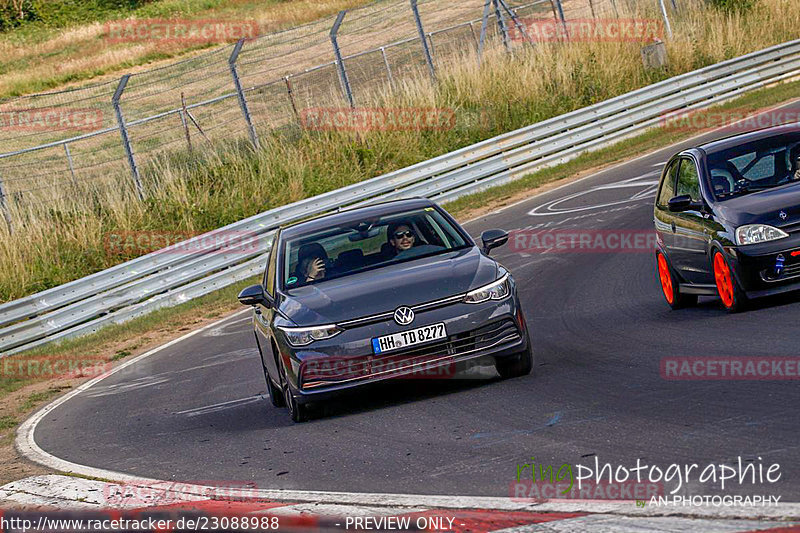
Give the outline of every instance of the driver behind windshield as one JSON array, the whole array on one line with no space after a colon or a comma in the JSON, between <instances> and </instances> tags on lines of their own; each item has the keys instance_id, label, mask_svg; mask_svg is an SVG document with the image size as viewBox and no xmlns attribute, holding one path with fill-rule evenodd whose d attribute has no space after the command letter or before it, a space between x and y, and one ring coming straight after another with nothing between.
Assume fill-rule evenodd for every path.
<instances>
[{"instance_id":1,"label":"driver behind windshield","mask_svg":"<svg viewBox=\"0 0 800 533\"><path fill-rule=\"evenodd\" d=\"M318 243L310 243L302 246L298 253L298 264L294 276L299 281L298 286L314 282L325 278L326 272L326 265L328 258L324 248Z\"/></svg>"},{"instance_id":2,"label":"driver behind windshield","mask_svg":"<svg viewBox=\"0 0 800 533\"><path fill-rule=\"evenodd\" d=\"M388 227L387 234L390 244L394 249L396 259L403 259L434 252L444 250L444 247L419 242L415 232L411 223L401 221L392 223Z\"/></svg>"}]
</instances>

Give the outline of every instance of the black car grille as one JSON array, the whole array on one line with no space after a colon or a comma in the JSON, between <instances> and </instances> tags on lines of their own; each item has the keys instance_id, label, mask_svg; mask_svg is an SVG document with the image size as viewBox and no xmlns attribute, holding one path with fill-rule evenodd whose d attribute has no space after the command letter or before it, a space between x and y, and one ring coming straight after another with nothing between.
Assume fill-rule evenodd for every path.
<instances>
[{"instance_id":1,"label":"black car grille","mask_svg":"<svg viewBox=\"0 0 800 533\"><path fill-rule=\"evenodd\" d=\"M448 339L385 354L371 354L363 356L334 358L324 358L304 362L301 368L301 388L312 388L381 375L405 372L412 368L419 369L421 378L434 375L442 377L448 374L442 371L427 373L425 369L426 365L436 365L449 358L455 358L500 344L519 340L520 334L513 320L509 318L466 332L449 336Z\"/></svg>"}]
</instances>

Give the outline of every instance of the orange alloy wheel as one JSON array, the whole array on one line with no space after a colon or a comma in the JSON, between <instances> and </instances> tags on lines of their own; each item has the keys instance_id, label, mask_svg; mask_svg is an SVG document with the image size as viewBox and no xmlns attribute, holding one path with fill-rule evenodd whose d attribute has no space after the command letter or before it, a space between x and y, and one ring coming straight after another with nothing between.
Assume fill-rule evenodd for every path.
<instances>
[{"instance_id":1,"label":"orange alloy wheel","mask_svg":"<svg viewBox=\"0 0 800 533\"><path fill-rule=\"evenodd\" d=\"M713 264L715 280L719 295L725 307L729 308L733 306L734 302L734 292L733 283L729 266L720 252L715 252Z\"/></svg>"},{"instance_id":2,"label":"orange alloy wheel","mask_svg":"<svg viewBox=\"0 0 800 533\"><path fill-rule=\"evenodd\" d=\"M662 253L657 253L658 271L663 291L667 301L670 305L674 303L673 286L671 277L666 259Z\"/></svg>"}]
</instances>

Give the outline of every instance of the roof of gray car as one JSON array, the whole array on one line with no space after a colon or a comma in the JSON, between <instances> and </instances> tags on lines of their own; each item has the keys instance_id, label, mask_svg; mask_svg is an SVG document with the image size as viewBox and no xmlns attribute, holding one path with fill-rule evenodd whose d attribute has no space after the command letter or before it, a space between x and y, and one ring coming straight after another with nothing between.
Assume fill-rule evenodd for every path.
<instances>
[{"instance_id":1,"label":"roof of gray car","mask_svg":"<svg viewBox=\"0 0 800 533\"><path fill-rule=\"evenodd\" d=\"M348 209L335 213L321 216L284 227L282 231L283 237L293 237L329 228L345 225L365 219L384 216L404 211L433 206L433 202L424 198L409 199L386 202L352 209Z\"/></svg>"}]
</instances>

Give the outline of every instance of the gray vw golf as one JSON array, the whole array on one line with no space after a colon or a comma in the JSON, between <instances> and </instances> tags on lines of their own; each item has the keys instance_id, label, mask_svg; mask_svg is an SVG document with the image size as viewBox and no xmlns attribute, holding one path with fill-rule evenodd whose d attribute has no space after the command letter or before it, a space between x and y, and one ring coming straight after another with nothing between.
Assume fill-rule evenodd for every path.
<instances>
[{"instance_id":1,"label":"gray vw golf","mask_svg":"<svg viewBox=\"0 0 800 533\"><path fill-rule=\"evenodd\" d=\"M309 403L323 401L346 389L397 377L429 376L442 369L476 357L493 356L498 373L505 378L530 374L535 360L512 274L488 255L490 250L506 243L509 235L503 230L488 230L481 235L481 248L439 205L424 199L409 199L343 211L279 229L274 236L262 283L247 288L239 294L240 303L254 307L254 330L271 401L277 407L286 406L295 423L308 419Z\"/></svg>"}]
</instances>

